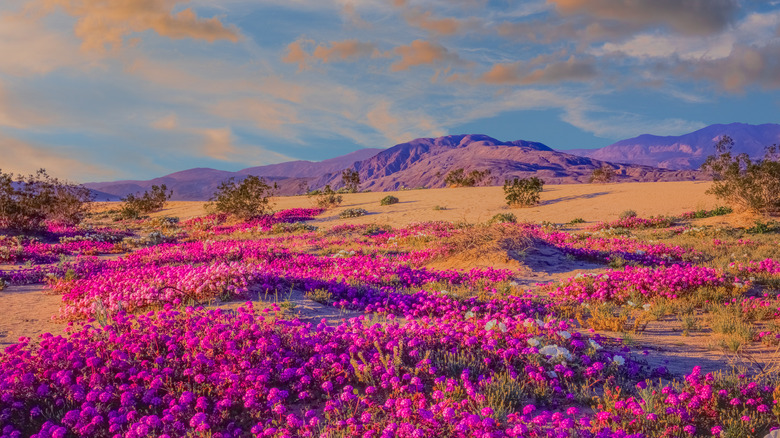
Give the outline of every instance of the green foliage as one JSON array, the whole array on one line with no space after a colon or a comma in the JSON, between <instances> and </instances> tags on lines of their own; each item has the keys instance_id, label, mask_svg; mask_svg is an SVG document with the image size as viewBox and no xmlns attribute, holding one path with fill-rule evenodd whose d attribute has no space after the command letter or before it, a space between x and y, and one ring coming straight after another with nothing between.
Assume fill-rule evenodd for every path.
<instances>
[{"instance_id":1,"label":"green foliage","mask_svg":"<svg viewBox=\"0 0 780 438\"><path fill-rule=\"evenodd\" d=\"M624 211L620 213L619 218L622 219L626 219L636 217L638 216L637 212L629 209Z\"/></svg>"},{"instance_id":2,"label":"green foliage","mask_svg":"<svg viewBox=\"0 0 780 438\"><path fill-rule=\"evenodd\" d=\"M438 211L447 210L447 207L445 206L435 205L433 208L433 210Z\"/></svg>"},{"instance_id":3,"label":"green foliage","mask_svg":"<svg viewBox=\"0 0 780 438\"><path fill-rule=\"evenodd\" d=\"M516 223L518 218L512 213L498 213L491 218L488 222L488 224L501 223Z\"/></svg>"},{"instance_id":4,"label":"green foliage","mask_svg":"<svg viewBox=\"0 0 780 438\"><path fill-rule=\"evenodd\" d=\"M581 224L587 222L582 218L576 218L567 223L570 225L572 225Z\"/></svg>"},{"instance_id":5,"label":"green foliage","mask_svg":"<svg viewBox=\"0 0 780 438\"><path fill-rule=\"evenodd\" d=\"M719 206L713 210L709 210L701 209L694 212L693 213L692 217L696 219L707 218L709 217L720 216L732 213L733 209L729 207L725 206Z\"/></svg>"},{"instance_id":6,"label":"green foliage","mask_svg":"<svg viewBox=\"0 0 780 438\"><path fill-rule=\"evenodd\" d=\"M344 185L344 191L348 193L357 193L360 183L360 178L359 174L356 170L350 169L345 169L342 173L342 181Z\"/></svg>"},{"instance_id":7,"label":"green foliage","mask_svg":"<svg viewBox=\"0 0 780 438\"><path fill-rule=\"evenodd\" d=\"M161 210L163 209L166 203L171 197L173 192L168 190L166 184L159 185L161 186L153 185L150 191L145 191L143 195L137 196L131 193L122 199L123 203L119 213L120 217L124 219L138 219L141 215Z\"/></svg>"},{"instance_id":8,"label":"green foliage","mask_svg":"<svg viewBox=\"0 0 780 438\"><path fill-rule=\"evenodd\" d=\"M732 150L735 142L728 136L723 136L715 146L716 154L709 156L701 168L712 175L714 181L713 186L706 192L716 196L735 208L762 213L771 213L780 211L780 163L777 159L780 155L780 147L776 145L766 147L764 159L753 160L745 153L733 155Z\"/></svg>"},{"instance_id":9,"label":"green foliage","mask_svg":"<svg viewBox=\"0 0 780 438\"><path fill-rule=\"evenodd\" d=\"M221 183L212 198L209 207L220 213L226 213L242 219L247 219L268 213L271 206L270 198L277 187L275 183L272 187L262 178L250 175L240 182L236 182L233 177Z\"/></svg>"},{"instance_id":10,"label":"green foliage","mask_svg":"<svg viewBox=\"0 0 780 438\"><path fill-rule=\"evenodd\" d=\"M529 178L515 178L511 181L505 180L503 188L508 206L513 206L526 207L536 205L540 200L540 195L543 189L543 181L537 177Z\"/></svg>"},{"instance_id":11,"label":"green foliage","mask_svg":"<svg viewBox=\"0 0 780 438\"><path fill-rule=\"evenodd\" d=\"M389 195L380 200L380 205L384 206L389 205L395 204L399 202L399 198Z\"/></svg>"},{"instance_id":12,"label":"green foliage","mask_svg":"<svg viewBox=\"0 0 780 438\"><path fill-rule=\"evenodd\" d=\"M750 234L765 234L777 232L779 227L776 221L772 221L764 222L760 220L756 220L753 227L747 229L746 232Z\"/></svg>"},{"instance_id":13,"label":"green foliage","mask_svg":"<svg viewBox=\"0 0 780 438\"><path fill-rule=\"evenodd\" d=\"M342 203L343 197L331 188L330 185L326 185L323 189L309 192L308 196L313 199L316 206L320 208L331 208L339 205Z\"/></svg>"},{"instance_id":14,"label":"green foliage","mask_svg":"<svg viewBox=\"0 0 780 438\"><path fill-rule=\"evenodd\" d=\"M33 175L23 176L0 172L0 229L19 231L39 231L43 229L45 221L52 221L72 225L79 224L89 210L89 203L94 199L90 190L81 185L63 181L48 175L44 169L40 169Z\"/></svg>"},{"instance_id":15,"label":"green foliage","mask_svg":"<svg viewBox=\"0 0 780 438\"><path fill-rule=\"evenodd\" d=\"M483 182L490 175L491 171L488 169L481 171L474 170L467 174L463 168L459 168L449 172L445 178L445 183L451 187L473 187Z\"/></svg>"},{"instance_id":16,"label":"green foliage","mask_svg":"<svg viewBox=\"0 0 780 438\"><path fill-rule=\"evenodd\" d=\"M350 208L342 211L339 215L339 217L343 219L346 218L350 218L363 216L368 213L367 210L360 208Z\"/></svg>"},{"instance_id":17,"label":"green foliage","mask_svg":"<svg viewBox=\"0 0 780 438\"><path fill-rule=\"evenodd\" d=\"M593 170L589 179L589 183L602 183L602 184L611 182L616 178L615 170L611 167L607 165L604 165L601 167Z\"/></svg>"}]
</instances>

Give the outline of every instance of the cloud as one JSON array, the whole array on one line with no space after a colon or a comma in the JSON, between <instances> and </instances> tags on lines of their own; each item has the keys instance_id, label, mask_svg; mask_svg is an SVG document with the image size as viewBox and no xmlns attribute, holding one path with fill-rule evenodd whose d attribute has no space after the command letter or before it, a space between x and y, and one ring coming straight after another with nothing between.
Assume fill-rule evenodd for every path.
<instances>
[{"instance_id":1,"label":"cloud","mask_svg":"<svg viewBox=\"0 0 780 438\"><path fill-rule=\"evenodd\" d=\"M461 31L464 26L464 22L458 19L450 17L444 18L434 18L430 11L422 11L416 8L408 11L404 14L407 23L411 25L435 34L446 35L453 35Z\"/></svg>"},{"instance_id":2,"label":"cloud","mask_svg":"<svg viewBox=\"0 0 780 438\"><path fill-rule=\"evenodd\" d=\"M159 130L175 130L178 126L178 118L176 114L172 112L172 114L156 120L151 124L152 127Z\"/></svg>"},{"instance_id":3,"label":"cloud","mask_svg":"<svg viewBox=\"0 0 780 438\"><path fill-rule=\"evenodd\" d=\"M545 62L551 57L543 56L528 62L501 63L493 65L490 70L480 76L479 81L484 83L496 85L523 85L553 83L569 81L583 81L594 78L597 74L596 68L591 61L577 60L573 56L565 61ZM544 64L544 67L534 69L534 65Z\"/></svg>"},{"instance_id":4,"label":"cloud","mask_svg":"<svg viewBox=\"0 0 780 438\"><path fill-rule=\"evenodd\" d=\"M762 47L754 47L741 45L735 46L730 54L725 58L695 62L681 63L675 70L693 78L707 78L717 83L724 89L731 92L741 92L749 86L756 85L766 89L780 89L780 42L775 42Z\"/></svg>"},{"instance_id":5,"label":"cloud","mask_svg":"<svg viewBox=\"0 0 780 438\"><path fill-rule=\"evenodd\" d=\"M735 0L546 0L553 5L563 15L582 14L599 19L616 20L630 23L641 26L667 26L678 32L686 34L710 34L718 32L724 29L735 20L739 9L739 2Z\"/></svg>"},{"instance_id":6,"label":"cloud","mask_svg":"<svg viewBox=\"0 0 780 438\"><path fill-rule=\"evenodd\" d=\"M208 106L209 112L222 118L233 122L244 121L249 121L257 128L279 135L290 137L294 135L287 129L290 125L301 124L296 111L291 105L273 101L269 99L253 98L248 97L229 100L223 100Z\"/></svg>"},{"instance_id":7,"label":"cloud","mask_svg":"<svg viewBox=\"0 0 780 438\"><path fill-rule=\"evenodd\" d=\"M48 14L59 8L67 14L77 18L75 33L82 41L82 47L87 50L105 51L107 45L114 49L121 48L128 35L148 31L152 31L162 36L174 39L190 38L212 42L219 40L238 41L240 34L235 26L226 26L217 18L200 18L190 7L174 13L174 9L178 4L190 2L187 0L36 0L36 8Z\"/></svg>"},{"instance_id":8,"label":"cloud","mask_svg":"<svg viewBox=\"0 0 780 438\"><path fill-rule=\"evenodd\" d=\"M237 154L238 150L233 144L232 132L230 128L223 128L219 129L205 129L201 131L204 139L201 148L202 153L207 157L219 160L226 161L230 160L230 157Z\"/></svg>"},{"instance_id":9,"label":"cloud","mask_svg":"<svg viewBox=\"0 0 780 438\"><path fill-rule=\"evenodd\" d=\"M56 150L52 147L45 147L7 136L0 132L0 154L3 158L1 168L3 172L30 174L41 168L45 169L53 176L78 181L82 181L94 177L108 177L116 174L106 169L90 163L88 157L72 158L79 156L72 148L59 148L64 150Z\"/></svg>"},{"instance_id":10,"label":"cloud","mask_svg":"<svg viewBox=\"0 0 780 438\"><path fill-rule=\"evenodd\" d=\"M434 121L417 111L402 114L394 113L391 109L391 103L387 100L383 99L372 108L366 115L367 124L381 133L387 139L397 144L422 136L440 136L445 135L445 131L436 125Z\"/></svg>"},{"instance_id":11,"label":"cloud","mask_svg":"<svg viewBox=\"0 0 780 438\"><path fill-rule=\"evenodd\" d=\"M309 59L310 55L304 50L303 45L306 41L301 40L290 43L287 47L287 53L282 59L283 62L288 63L298 64L299 72L303 70L307 69L307 60Z\"/></svg>"},{"instance_id":12,"label":"cloud","mask_svg":"<svg viewBox=\"0 0 780 438\"><path fill-rule=\"evenodd\" d=\"M391 53L402 58L391 64L391 71L396 72L406 70L414 66L427 65L449 62L456 62L460 59L457 54L451 52L446 48L438 44L423 40L418 39L407 45L395 47Z\"/></svg>"},{"instance_id":13,"label":"cloud","mask_svg":"<svg viewBox=\"0 0 780 438\"><path fill-rule=\"evenodd\" d=\"M352 61L358 58L371 55L376 49L375 45L372 43L361 42L355 39L350 40L330 42L330 46L322 45L318 45L314 51L312 56L326 63L336 60L341 61Z\"/></svg>"},{"instance_id":14,"label":"cloud","mask_svg":"<svg viewBox=\"0 0 780 438\"><path fill-rule=\"evenodd\" d=\"M0 72L16 76L37 75L47 74L61 68L90 66L94 60L79 53L78 43L70 41L71 39L45 28L41 22L23 16L9 14L0 16L0 57L3 61L0 65Z\"/></svg>"},{"instance_id":15,"label":"cloud","mask_svg":"<svg viewBox=\"0 0 780 438\"><path fill-rule=\"evenodd\" d=\"M31 126L38 125L50 122L50 118L28 107L22 99L8 92L2 81L0 81L0 126L22 129L28 128Z\"/></svg>"}]
</instances>

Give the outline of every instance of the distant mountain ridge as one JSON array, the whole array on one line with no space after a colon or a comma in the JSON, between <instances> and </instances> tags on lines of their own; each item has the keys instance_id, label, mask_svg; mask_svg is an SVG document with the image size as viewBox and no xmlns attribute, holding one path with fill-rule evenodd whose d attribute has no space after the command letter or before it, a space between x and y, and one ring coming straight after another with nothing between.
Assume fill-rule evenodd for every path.
<instances>
[{"instance_id":1,"label":"distant mountain ridge","mask_svg":"<svg viewBox=\"0 0 780 438\"><path fill-rule=\"evenodd\" d=\"M541 143L522 140L505 142L485 135L453 135L436 138L420 138L385 149L364 149L339 157L319 162L299 161L250 168L235 172L204 168L189 169L146 181L123 181L92 183L84 184L89 188L119 197L147 190L153 185L164 184L173 191L173 200L208 200L221 182L230 177L240 179L250 175L260 176L278 184L280 195L291 195L304 193L308 189L320 188L328 184L335 188L342 186L341 173L346 168L357 170L361 179L361 190L386 191L417 187L436 188L445 186L444 177L449 171L462 168L466 171L490 169L492 184L499 184L514 177L538 176L549 184L587 182L593 170L607 165L617 172L619 181L662 181L703 179L703 175L697 171L659 169L650 166L608 163L594 158L578 156L555 150Z\"/></svg>"},{"instance_id":2,"label":"distant mountain ridge","mask_svg":"<svg viewBox=\"0 0 780 438\"><path fill-rule=\"evenodd\" d=\"M691 170L698 169L708 156L714 154L714 144L726 134L735 141L734 153L746 153L755 158L763 156L764 148L773 144L780 144L780 124L752 125L741 123L711 125L691 133L678 136L659 136L646 134L633 138L620 141L600 149L580 149L563 151L608 162L636 164L675 170Z\"/></svg>"}]
</instances>

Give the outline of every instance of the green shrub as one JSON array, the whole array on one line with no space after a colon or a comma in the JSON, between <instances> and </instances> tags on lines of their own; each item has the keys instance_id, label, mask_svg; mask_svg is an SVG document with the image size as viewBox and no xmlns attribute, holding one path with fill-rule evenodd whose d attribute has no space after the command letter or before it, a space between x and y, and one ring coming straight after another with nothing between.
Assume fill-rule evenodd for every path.
<instances>
[{"instance_id":1,"label":"green shrub","mask_svg":"<svg viewBox=\"0 0 780 438\"><path fill-rule=\"evenodd\" d=\"M574 225L583 223L587 222L582 218L576 218L567 223L570 225Z\"/></svg>"},{"instance_id":2,"label":"green shrub","mask_svg":"<svg viewBox=\"0 0 780 438\"><path fill-rule=\"evenodd\" d=\"M209 204L209 208L221 213L226 213L243 219L247 219L268 213L271 207L271 198L277 185L271 186L262 178L250 175L238 183L232 178L222 182L211 199Z\"/></svg>"},{"instance_id":3,"label":"green shrub","mask_svg":"<svg viewBox=\"0 0 780 438\"><path fill-rule=\"evenodd\" d=\"M339 217L343 219L346 218L351 218L363 216L367 214L367 210L360 208L348 208L350 209L343 210L339 215Z\"/></svg>"},{"instance_id":4,"label":"green shrub","mask_svg":"<svg viewBox=\"0 0 780 438\"><path fill-rule=\"evenodd\" d=\"M360 178L359 174L356 170L350 169L345 169L342 173L342 181L344 185L344 191L347 193L357 193L360 183Z\"/></svg>"},{"instance_id":5,"label":"green shrub","mask_svg":"<svg viewBox=\"0 0 780 438\"><path fill-rule=\"evenodd\" d=\"M330 185L326 185L323 189L309 192L308 196L314 199L314 204L320 208L330 208L338 206L342 203L343 197L331 188Z\"/></svg>"},{"instance_id":6,"label":"green shrub","mask_svg":"<svg viewBox=\"0 0 780 438\"><path fill-rule=\"evenodd\" d=\"M399 202L399 198L389 195L380 200L380 205L384 206L389 205L395 204Z\"/></svg>"},{"instance_id":7,"label":"green shrub","mask_svg":"<svg viewBox=\"0 0 780 438\"><path fill-rule=\"evenodd\" d=\"M44 229L46 220L71 225L75 225L82 221L89 209L90 203L93 199L93 193L84 186L60 180L48 175L44 169L40 169L33 175L23 176L0 172L0 229L16 231L40 231Z\"/></svg>"},{"instance_id":8,"label":"green shrub","mask_svg":"<svg viewBox=\"0 0 780 438\"><path fill-rule=\"evenodd\" d=\"M619 218L622 219L637 217L638 215L636 211L630 209L624 211L620 213Z\"/></svg>"},{"instance_id":9,"label":"green shrub","mask_svg":"<svg viewBox=\"0 0 780 438\"><path fill-rule=\"evenodd\" d=\"M137 196L133 194L129 194L124 198L122 198L123 204L119 212L120 217L124 219L138 219L142 214L146 214L157 211L162 210L172 195L172 190L168 192L166 184L162 184L161 186L153 185L150 191L146 191L143 195Z\"/></svg>"},{"instance_id":10,"label":"green shrub","mask_svg":"<svg viewBox=\"0 0 780 438\"><path fill-rule=\"evenodd\" d=\"M474 170L467 174L463 168L459 168L449 172L445 178L445 183L451 187L472 187L480 184L490 175L491 171L488 169L481 171Z\"/></svg>"},{"instance_id":11,"label":"green shrub","mask_svg":"<svg viewBox=\"0 0 780 438\"><path fill-rule=\"evenodd\" d=\"M512 213L498 213L491 218L488 222L488 224L499 223L516 223L518 218Z\"/></svg>"},{"instance_id":12,"label":"green shrub","mask_svg":"<svg viewBox=\"0 0 780 438\"><path fill-rule=\"evenodd\" d=\"M778 159L780 155L780 148L777 144L767 147L763 159L752 160L746 153L731 155L734 142L729 136L723 136L715 145L716 154L709 156L701 168L710 173L714 181L712 187L706 192L716 196L735 208L753 211L766 214L780 211L780 163Z\"/></svg>"},{"instance_id":13,"label":"green shrub","mask_svg":"<svg viewBox=\"0 0 780 438\"><path fill-rule=\"evenodd\" d=\"M540 200L540 195L543 189L543 181L535 176L530 178L515 178L511 181L505 180L503 188L508 206L513 206L526 207L536 205Z\"/></svg>"},{"instance_id":14,"label":"green shrub","mask_svg":"<svg viewBox=\"0 0 780 438\"><path fill-rule=\"evenodd\" d=\"M438 211L447 210L447 207L445 206L434 205L433 210Z\"/></svg>"},{"instance_id":15,"label":"green shrub","mask_svg":"<svg viewBox=\"0 0 780 438\"><path fill-rule=\"evenodd\" d=\"M593 170L589 179L589 183L602 183L602 184L611 182L616 178L615 170L611 167L605 164L601 167Z\"/></svg>"}]
</instances>

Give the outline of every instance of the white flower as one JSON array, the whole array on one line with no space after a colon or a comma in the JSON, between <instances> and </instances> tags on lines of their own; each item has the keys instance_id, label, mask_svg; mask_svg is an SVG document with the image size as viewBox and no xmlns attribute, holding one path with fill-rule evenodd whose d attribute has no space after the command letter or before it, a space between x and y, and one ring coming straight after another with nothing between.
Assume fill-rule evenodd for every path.
<instances>
[{"instance_id":1,"label":"white flower","mask_svg":"<svg viewBox=\"0 0 780 438\"><path fill-rule=\"evenodd\" d=\"M540 349L540 353L547 356L551 356L551 360L558 360L562 359L571 360L572 358L571 354L566 348L555 345L548 345Z\"/></svg>"},{"instance_id":2,"label":"white flower","mask_svg":"<svg viewBox=\"0 0 780 438\"><path fill-rule=\"evenodd\" d=\"M527 340L527 342L528 344L533 347L536 347L540 345L540 341L535 338L531 338Z\"/></svg>"},{"instance_id":3,"label":"white flower","mask_svg":"<svg viewBox=\"0 0 780 438\"><path fill-rule=\"evenodd\" d=\"M535 320L538 326L540 327L544 327L545 324L544 321L540 320L541 319L537 319Z\"/></svg>"},{"instance_id":4,"label":"white flower","mask_svg":"<svg viewBox=\"0 0 780 438\"><path fill-rule=\"evenodd\" d=\"M530 327L534 325L534 323L533 319L529 318L523 322L523 325L526 327Z\"/></svg>"},{"instance_id":5,"label":"white flower","mask_svg":"<svg viewBox=\"0 0 780 438\"><path fill-rule=\"evenodd\" d=\"M625 358L621 356L614 356L612 360L612 362L619 366L621 366L625 364Z\"/></svg>"},{"instance_id":6,"label":"white flower","mask_svg":"<svg viewBox=\"0 0 780 438\"><path fill-rule=\"evenodd\" d=\"M449 292L445 290L441 290L440 293L445 295L449 293Z\"/></svg>"},{"instance_id":7,"label":"white flower","mask_svg":"<svg viewBox=\"0 0 780 438\"><path fill-rule=\"evenodd\" d=\"M547 375L552 378L557 378L557 374L556 372L551 370L547 372Z\"/></svg>"},{"instance_id":8,"label":"white flower","mask_svg":"<svg viewBox=\"0 0 780 438\"><path fill-rule=\"evenodd\" d=\"M475 316L473 312L469 311L465 313L465 319L469 319L474 317Z\"/></svg>"},{"instance_id":9,"label":"white flower","mask_svg":"<svg viewBox=\"0 0 780 438\"><path fill-rule=\"evenodd\" d=\"M508 330L506 325L502 322L498 324L499 328L502 331L500 332L506 333Z\"/></svg>"},{"instance_id":10,"label":"white flower","mask_svg":"<svg viewBox=\"0 0 780 438\"><path fill-rule=\"evenodd\" d=\"M636 307L636 303L633 303L635 302L629 300L628 302L627 300L627 304L632 307Z\"/></svg>"},{"instance_id":11,"label":"white flower","mask_svg":"<svg viewBox=\"0 0 780 438\"><path fill-rule=\"evenodd\" d=\"M645 304L641 307L646 311L647 311L651 308L651 304L647 303L649 304Z\"/></svg>"},{"instance_id":12,"label":"white flower","mask_svg":"<svg viewBox=\"0 0 780 438\"><path fill-rule=\"evenodd\" d=\"M559 330L558 335L565 339L569 339L571 338L571 334L569 332L565 331L560 331Z\"/></svg>"},{"instance_id":13,"label":"white flower","mask_svg":"<svg viewBox=\"0 0 780 438\"><path fill-rule=\"evenodd\" d=\"M593 340L592 339L588 341L590 345L593 349L598 350L602 349L602 346Z\"/></svg>"},{"instance_id":14,"label":"white flower","mask_svg":"<svg viewBox=\"0 0 780 438\"><path fill-rule=\"evenodd\" d=\"M498 320L494 319L490 321L485 325L485 330L488 331L492 330L496 325Z\"/></svg>"}]
</instances>

